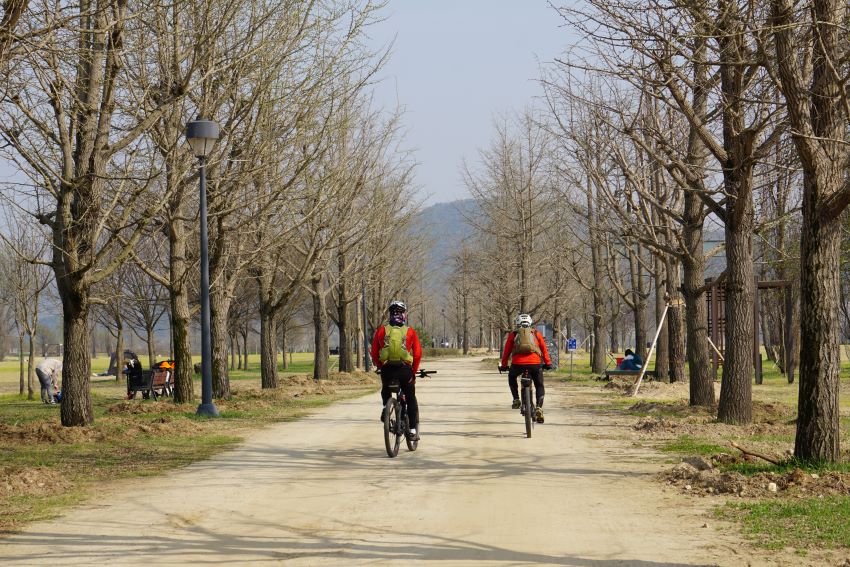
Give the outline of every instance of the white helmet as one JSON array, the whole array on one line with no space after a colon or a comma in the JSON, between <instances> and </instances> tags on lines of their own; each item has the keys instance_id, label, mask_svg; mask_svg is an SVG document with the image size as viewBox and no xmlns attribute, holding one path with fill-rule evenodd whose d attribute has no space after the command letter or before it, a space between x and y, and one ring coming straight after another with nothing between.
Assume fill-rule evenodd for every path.
<instances>
[{"instance_id":1,"label":"white helmet","mask_svg":"<svg viewBox=\"0 0 850 567\"><path fill-rule=\"evenodd\" d=\"M517 327L530 327L533 323L532 317L528 314L519 314L516 318L515 323Z\"/></svg>"},{"instance_id":2,"label":"white helmet","mask_svg":"<svg viewBox=\"0 0 850 567\"><path fill-rule=\"evenodd\" d=\"M393 300L388 307L388 311L393 312L393 311L398 312L407 313L407 307L405 303L400 300Z\"/></svg>"}]
</instances>

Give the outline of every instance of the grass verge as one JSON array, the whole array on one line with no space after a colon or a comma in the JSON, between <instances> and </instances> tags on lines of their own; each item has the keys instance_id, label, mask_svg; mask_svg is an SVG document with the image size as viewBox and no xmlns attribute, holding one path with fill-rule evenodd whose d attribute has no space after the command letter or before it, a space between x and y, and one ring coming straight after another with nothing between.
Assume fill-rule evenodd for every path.
<instances>
[{"instance_id":1,"label":"grass verge","mask_svg":"<svg viewBox=\"0 0 850 567\"><path fill-rule=\"evenodd\" d=\"M850 547L850 497L835 497L815 498L787 501L781 500L750 502L732 502L716 509L716 515L723 519L738 521L742 527L742 531L759 545L768 549L781 549L787 547L806 549L829 547Z\"/></svg>"}]
</instances>

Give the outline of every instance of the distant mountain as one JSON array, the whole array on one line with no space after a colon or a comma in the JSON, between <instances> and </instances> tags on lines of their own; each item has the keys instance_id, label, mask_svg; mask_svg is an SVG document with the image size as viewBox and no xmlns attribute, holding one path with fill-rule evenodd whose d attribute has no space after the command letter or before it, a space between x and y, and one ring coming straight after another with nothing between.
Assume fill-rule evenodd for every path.
<instances>
[{"instance_id":1,"label":"distant mountain","mask_svg":"<svg viewBox=\"0 0 850 567\"><path fill-rule=\"evenodd\" d=\"M473 236L475 231L468 219L474 218L481 213L477 202L473 199L465 199L452 202L435 204L424 209L417 215L415 225L416 232L431 244L425 271L431 281L438 283L443 282L450 271L450 259L461 243Z\"/></svg>"}]
</instances>

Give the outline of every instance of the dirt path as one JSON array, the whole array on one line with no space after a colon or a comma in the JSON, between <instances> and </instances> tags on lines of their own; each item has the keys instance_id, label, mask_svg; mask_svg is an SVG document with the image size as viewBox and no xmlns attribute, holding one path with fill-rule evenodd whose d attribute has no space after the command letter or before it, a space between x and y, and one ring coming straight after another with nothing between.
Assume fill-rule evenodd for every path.
<instances>
[{"instance_id":1,"label":"dirt path","mask_svg":"<svg viewBox=\"0 0 850 567\"><path fill-rule=\"evenodd\" d=\"M386 458L380 428L378 394L332 406L298 422L280 424L256 433L238 449L164 477L124 482L105 490L95 501L51 522L35 523L24 533L0 540L0 557L4 565L98 565L237 564L338 565L413 564L470 565L560 565L584 567L638 566L779 565L796 563L754 561L735 540L710 527L692 500L664 491L650 476L659 469L646 452L607 432L618 431L608 418L566 407L566 392L547 395L547 424L536 427L533 439L525 439L519 414L506 408L509 398L504 378L469 361L428 363L440 373L419 387L424 434L418 452L401 451L397 459Z\"/></svg>"}]
</instances>

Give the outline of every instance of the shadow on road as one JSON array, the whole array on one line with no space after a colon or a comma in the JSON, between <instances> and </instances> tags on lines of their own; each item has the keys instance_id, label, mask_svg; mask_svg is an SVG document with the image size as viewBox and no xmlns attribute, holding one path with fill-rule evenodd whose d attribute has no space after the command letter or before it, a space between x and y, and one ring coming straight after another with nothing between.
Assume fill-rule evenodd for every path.
<instances>
[{"instance_id":1,"label":"shadow on road","mask_svg":"<svg viewBox=\"0 0 850 567\"><path fill-rule=\"evenodd\" d=\"M34 550L17 558L34 563L51 562L59 559L55 552L61 549L61 559L67 563L82 559L91 562L115 560L117 556L154 563L167 562L210 565L295 560L303 562L338 559L341 564L386 562L400 564L416 561L424 561L485 563L489 565L549 565L577 567L716 567L715 563L660 562L630 558L589 559L573 555L550 555L517 551L500 546L483 544L459 538L449 538L411 532L373 533L374 529L361 525L341 525L338 530L353 535L317 534L302 528L266 525L247 517L234 517L233 521L244 528L253 526L255 531L265 533L273 531L280 535L248 537L209 531L198 525L177 529L193 539L183 539L177 535L156 535L141 537L136 534L90 538L58 533L32 533L13 536L5 542ZM45 552L35 550L54 550Z\"/></svg>"}]
</instances>

